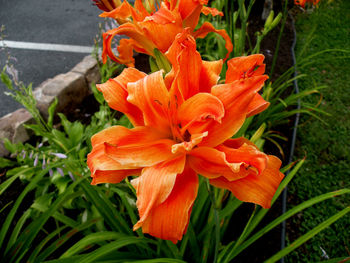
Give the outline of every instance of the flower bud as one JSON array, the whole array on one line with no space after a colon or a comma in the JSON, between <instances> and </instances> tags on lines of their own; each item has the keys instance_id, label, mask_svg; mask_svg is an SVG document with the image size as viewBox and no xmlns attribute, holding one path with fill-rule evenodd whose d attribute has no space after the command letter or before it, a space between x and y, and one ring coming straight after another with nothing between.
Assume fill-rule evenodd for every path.
<instances>
[{"instance_id":1,"label":"flower bud","mask_svg":"<svg viewBox=\"0 0 350 263\"><path fill-rule=\"evenodd\" d=\"M275 18L271 24L271 29L272 29L277 26L280 21L282 17L282 13L279 13Z\"/></svg>"},{"instance_id":2,"label":"flower bud","mask_svg":"<svg viewBox=\"0 0 350 263\"><path fill-rule=\"evenodd\" d=\"M268 17L267 18L265 22L265 23L264 27L266 28L270 28L272 22L274 17L274 12L275 11L271 10Z\"/></svg>"}]
</instances>

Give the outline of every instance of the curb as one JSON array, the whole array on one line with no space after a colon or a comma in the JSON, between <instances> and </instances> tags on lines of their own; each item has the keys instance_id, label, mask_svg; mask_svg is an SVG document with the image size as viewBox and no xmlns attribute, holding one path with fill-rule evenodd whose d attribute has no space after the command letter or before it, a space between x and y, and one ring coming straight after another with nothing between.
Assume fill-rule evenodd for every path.
<instances>
[{"instance_id":1,"label":"curb","mask_svg":"<svg viewBox=\"0 0 350 263\"><path fill-rule=\"evenodd\" d=\"M90 55L87 56L71 70L66 73L57 75L53 78L48 79L35 88L33 92L35 98L37 102L37 107L44 118L48 118L48 108L56 97L58 100L58 104L56 108L56 112L61 112L66 114L77 107L83 100L87 96L91 93L90 87L92 83L97 83L100 81L100 77L97 60ZM27 124L34 123L34 120L29 112L25 108L21 108L0 118L0 157L8 156L10 153L4 146L3 139L7 138L13 143L23 143L29 140L32 134L32 132L24 128L23 124Z\"/></svg>"}]
</instances>

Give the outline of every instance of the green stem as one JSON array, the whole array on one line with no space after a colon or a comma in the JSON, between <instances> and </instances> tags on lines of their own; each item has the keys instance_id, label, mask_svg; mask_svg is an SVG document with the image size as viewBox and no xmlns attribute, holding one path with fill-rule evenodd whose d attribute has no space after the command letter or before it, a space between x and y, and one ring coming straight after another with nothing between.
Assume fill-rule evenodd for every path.
<instances>
[{"instance_id":1,"label":"green stem","mask_svg":"<svg viewBox=\"0 0 350 263\"><path fill-rule=\"evenodd\" d=\"M283 34L286 21L288 12L286 11L288 11L287 6L288 8L288 1L286 0L285 1L283 13L283 18L281 26L281 30L280 30L277 42L276 47L274 54L273 61L271 67L270 73L269 76L272 77L278 56L279 49L281 40Z\"/></svg>"},{"instance_id":2,"label":"green stem","mask_svg":"<svg viewBox=\"0 0 350 263\"><path fill-rule=\"evenodd\" d=\"M215 226L215 247L213 263L215 263L217 262L218 254L220 239L220 229L219 214L217 209L216 206L214 194L210 186L208 178L206 181L207 183L207 187L210 198L212 204L214 216Z\"/></svg>"}]
</instances>

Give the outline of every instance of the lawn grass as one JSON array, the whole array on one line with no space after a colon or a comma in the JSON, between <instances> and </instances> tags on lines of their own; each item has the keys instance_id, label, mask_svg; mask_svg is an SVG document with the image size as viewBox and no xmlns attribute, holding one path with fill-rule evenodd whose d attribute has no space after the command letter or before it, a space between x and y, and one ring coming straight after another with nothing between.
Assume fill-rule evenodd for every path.
<instances>
[{"instance_id":1,"label":"lawn grass","mask_svg":"<svg viewBox=\"0 0 350 263\"><path fill-rule=\"evenodd\" d=\"M328 125L318 120L303 116L298 131L298 137L296 157L301 158L306 155L307 160L302 170L290 185L289 190L289 201L293 203L299 203L312 197L331 191L343 188L350 188L350 58L334 59L334 54L328 53L318 57L315 63L299 70L299 73L306 73L309 77L299 82L299 88L303 90L312 85L325 85L329 87L322 90L323 99L320 108L328 112L332 116L320 116ZM350 0L337 0L329 2L323 0L319 8L312 13L299 14L296 19L297 41L296 51L299 58L326 49L347 49L350 53ZM325 259L322 255L324 250L330 258L349 256L350 244L350 216L347 215L325 230L287 257L287 262L317 262ZM350 195L330 200L301 213L288 224L287 235L290 242L300 235L305 233L343 208L350 205ZM305 54L300 54L313 31L313 39L305 49ZM309 103L317 103L318 98L309 99Z\"/></svg>"}]
</instances>

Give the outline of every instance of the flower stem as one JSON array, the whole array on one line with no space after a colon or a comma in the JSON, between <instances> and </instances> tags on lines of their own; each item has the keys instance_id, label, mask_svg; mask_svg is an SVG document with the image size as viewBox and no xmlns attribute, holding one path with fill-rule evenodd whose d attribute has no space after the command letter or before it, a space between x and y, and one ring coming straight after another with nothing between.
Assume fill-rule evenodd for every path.
<instances>
[{"instance_id":1,"label":"flower stem","mask_svg":"<svg viewBox=\"0 0 350 263\"><path fill-rule=\"evenodd\" d=\"M213 192L209 183L209 182L208 178L206 181L207 183L207 187L210 198L212 204L214 216L215 226L215 247L213 263L215 263L217 262L218 252L220 240L220 228L219 215L218 210L216 206L214 193Z\"/></svg>"}]
</instances>

